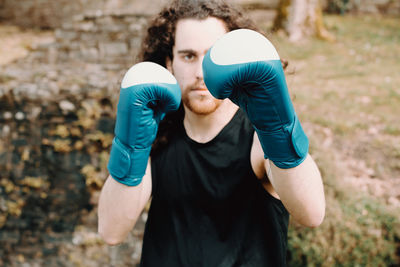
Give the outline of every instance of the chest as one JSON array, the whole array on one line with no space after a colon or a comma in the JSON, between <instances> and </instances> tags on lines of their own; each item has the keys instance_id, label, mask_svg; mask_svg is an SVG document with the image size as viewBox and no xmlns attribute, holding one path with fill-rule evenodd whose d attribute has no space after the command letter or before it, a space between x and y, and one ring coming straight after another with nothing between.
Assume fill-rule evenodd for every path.
<instances>
[{"instance_id":1,"label":"chest","mask_svg":"<svg viewBox=\"0 0 400 267\"><path fill-rule=\"evenodd\" d=\"M250 160L250 154L252 141L251 134L240 136L240 134L232 138L224 138L209 144L196 144L182 138L176 140L156 158L153 168L153 183L154 185L153 196L168 201L181 201L185 199L188 201L205 202L212 201L222 201L234 198L238 196L251 191L252 181L256 179L252 170Z\"/></svg>"}]
</instances>

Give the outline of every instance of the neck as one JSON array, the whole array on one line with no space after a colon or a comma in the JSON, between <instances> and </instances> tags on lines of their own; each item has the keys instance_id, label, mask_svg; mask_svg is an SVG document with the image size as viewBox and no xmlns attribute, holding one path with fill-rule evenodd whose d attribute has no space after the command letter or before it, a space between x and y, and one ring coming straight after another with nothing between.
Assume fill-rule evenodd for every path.
<instances>
[{"instance_id":1,"label":"neck","mask_svg":"<svg viewBox=\"0 0 400 267\"><path fill-rule=\"evenodd\" d=\"M232 118L238 109L239 108L228 99L225 99L221 104L215 111L211 113L206 115L202 115L194 113L185 107L185 116L183 122L187 135L193 140L200 143L205 143L212 140L229 122Z\"/></svg>"}]
</instances>

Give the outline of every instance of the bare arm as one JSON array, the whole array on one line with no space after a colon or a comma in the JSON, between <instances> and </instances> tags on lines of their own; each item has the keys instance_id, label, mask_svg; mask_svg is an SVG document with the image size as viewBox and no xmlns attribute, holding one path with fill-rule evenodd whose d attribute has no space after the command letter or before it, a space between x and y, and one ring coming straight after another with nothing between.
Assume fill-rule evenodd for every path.
<instances>
[{"instance_id":1,"label":"bare arm","mask_svg":"<svg viewBox=\"0 0 400 267\"><path fill-rule=\"evenodd\" d=\"M316 227L322 223L325 213L325 199L322 179L320 173L316 164L310 155L307 155L306 159L299 165L293 168L287 169L278 168L272 161L263 159L263 152L257 136L255 133L252 151L252 164L257 175L257 168L259 173L267 173L273 188L272 191L268 190L272 195L276 192L283 204L294 219L299 223L305 226L312 227Z\"/></svg>"},{"instance_id":2,"label":"bare arm","mask_svg":"<svg viewBox=\"0 0 400 267\"><path fill-rule=\"evenodd\" d=\"M325 213L325 198L321 176L316 164L310 155L307 155L306 159L299 165L290 169L281 169L274 165L273 161L266 160L265 165L267 170L268 164L270 168L268 175L272 185L278 194L285 207L297 222L306 226L315 227L322 223Z\"/></svg>"},{"instance_id":3,"label":"bare arm","mask_svg":"<svg viewBox=\"0 0 400 267\"><path fill-rule=\"evenodd\" d=\"M151 195L152 186L151 175L150 160L149 160L145 174L141 183L137 186L127 186L116 181L110 176L107 179L102 189L99 202L98 213L98 230L101 236L108 245L116 245L124 241L125 238L132 229Z\"/></svg>"}]
</instances>

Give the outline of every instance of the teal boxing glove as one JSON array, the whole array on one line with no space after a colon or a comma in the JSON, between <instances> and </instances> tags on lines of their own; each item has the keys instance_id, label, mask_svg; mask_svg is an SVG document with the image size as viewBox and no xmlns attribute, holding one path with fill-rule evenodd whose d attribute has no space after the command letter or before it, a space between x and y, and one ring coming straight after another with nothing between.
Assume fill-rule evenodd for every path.
<instances>
[{"instance_id":1,"label":"teal boxing glove","mask_svg":"<svg viewBox=\"0 0 400 267\"><path fill-rule=\"evenodd\" d=\"M269 40L259 33L251 30L239 29L228 33L221 37L209 50L205 56L202 65L205 84L212 95L219 99L229 98L246 112L257 133L263 149L265 158L270 158L278 168L292 168L303 162L307 155L309 146L308 139L302 128L290 99L280 58L276 50Z\"/></svg>"},{"instance_id":2,"label":"teal boxing glove","mask_svg":"<svg viewBox=\"0 0 400 267\"><path fill-rule=\"evenodd\" d=\"M159 122L161 121L167 112L177 110L180 104L181 98L181 90L174 76L165 68L157 64L150 62L142 62L131 67L127 72L122 80L116 118L115 135L112 144L109 161L107 166L110 174L116 181L129 186L135 186L139 184L144 176L152 144L156 136Z\"/></svg>"}]
</instances>

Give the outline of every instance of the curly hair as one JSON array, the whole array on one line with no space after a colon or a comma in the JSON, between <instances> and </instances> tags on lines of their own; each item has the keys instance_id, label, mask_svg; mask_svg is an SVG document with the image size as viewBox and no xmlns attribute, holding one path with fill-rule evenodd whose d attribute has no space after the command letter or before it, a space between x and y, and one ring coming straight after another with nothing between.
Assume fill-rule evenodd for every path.
<instances>
[{"instance_id":1,"label":"curly hair","mask_svg":"<svg viewBox=\"0 0 400 267\"><path fill-rule=\"evenodd\" d=\"M228 31L243 28L251 29L259 31L254 22L245 16L242 11L222 0L172 0L168 5L157 14L151 21L144 38L139 53L138 61L149 61L154 62L166 67L166 58L173 59L173 55L172 50L174 45L176 25L179 20L188 18L202 20L211 17L218 18L224 22ZM156 140L154 141L151 154L153 155L168 144L171 136L179 129L181 129L184 115L184 110L181 104L178 111L170 113L160 123Z\"/></svg>"},{"instance_id":2,"label":"curly hair","mask_svg":"<svg viewBox=\"0 0 400 267\"><path fill-rule=\"evenodd\" d=\"M214 17L222 20L229 31L241 28L245 28L249 29L258 30L254 23L249 19L243 15L243 12L221 0L172 0L151 22L148 28L139 53L139 61L151 61L159 64L165 67L166 57L173 59L172 50L174 45L176 25L179 20L189 18L201 20L205 19L209 17Z\"/></svg>"}]
</instances>

